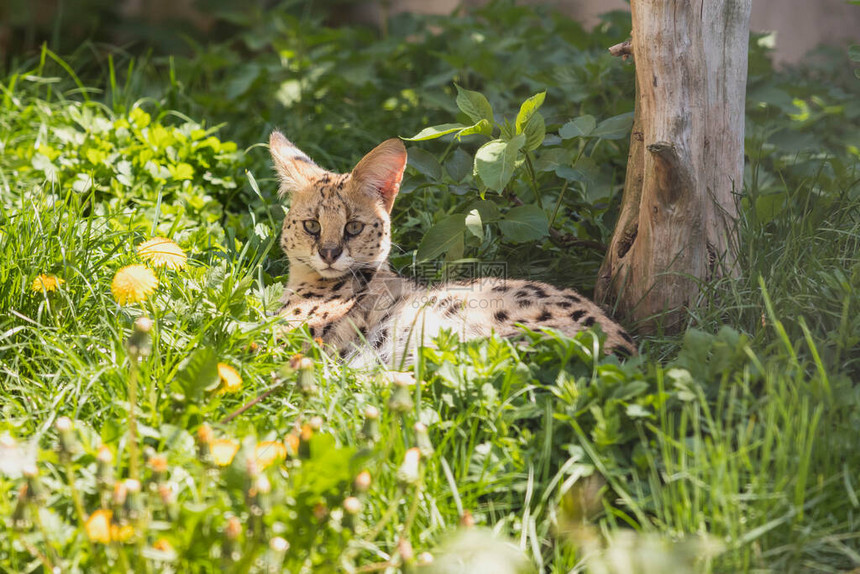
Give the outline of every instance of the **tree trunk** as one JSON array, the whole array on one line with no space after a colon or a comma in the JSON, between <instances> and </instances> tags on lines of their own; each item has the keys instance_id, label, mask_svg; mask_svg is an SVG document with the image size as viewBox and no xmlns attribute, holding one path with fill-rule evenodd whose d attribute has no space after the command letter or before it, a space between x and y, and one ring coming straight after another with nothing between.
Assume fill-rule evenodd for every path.
<instances>
[{"instance_id":1,"label":"tree trunk","mask_svg":"<svg viewBox=\"0 0 860 574\"><path fill-rule=\"evenodd\" d=\"M633 51L636 73L636 104L624 193L619 219L596 284L597 299L614 304L619 315L633 321L640 332L678 330L684 321L684 309L695 305L700 283L734 273L736 252L734 226L737 214L734 192L741 192L744 154L744 111L751 0L631 0Z\"/></svg>"}]
</instances>

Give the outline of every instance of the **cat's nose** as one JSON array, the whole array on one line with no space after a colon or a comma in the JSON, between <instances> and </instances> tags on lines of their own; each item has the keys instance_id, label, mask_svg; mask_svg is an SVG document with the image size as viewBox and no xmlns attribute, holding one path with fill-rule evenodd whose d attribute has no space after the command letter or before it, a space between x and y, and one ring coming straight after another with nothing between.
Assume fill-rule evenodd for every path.
<instances>
[{"instance_id":1,"label":"cat's nose","mask_svg":"<svg viewBox=\"0 0 860 574\"><path fill-rule=\"evenodd\" d=\"M329 264L333 264L339 257L343 251L342 247L338 246L333 247L322 247L318 250L321 257L325 262Z\"/></svg>"}]
</instances>

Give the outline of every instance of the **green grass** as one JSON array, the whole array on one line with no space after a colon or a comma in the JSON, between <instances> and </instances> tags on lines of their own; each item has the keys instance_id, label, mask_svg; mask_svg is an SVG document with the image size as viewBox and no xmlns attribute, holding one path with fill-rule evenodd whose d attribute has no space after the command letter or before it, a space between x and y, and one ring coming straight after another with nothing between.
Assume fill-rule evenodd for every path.
<instances>
[{"instance_id":1,"label":"green grass","mask_svg":"<svg viewBox=\"0 0 860 574\"><path fill-rule=\"evenodd\" d=\"M410 570L432 553L439 572L452 560L472 560L462 571L497 570L494 559L515 568L554 572L847 572L860 567L860 455L855 445L860 427L860 197L855 139L857 89L834 64L828 82L802 71L774 72L756 47L751 62L747 180L740 196L739 276L707 285L684 334L641 339L642 356L624 363L601 354L598 335L524 334L522 340L460 342L448 334L414 356L414 385L398 389L385 373L359 373L333 360L302 332L283 334L275 315L286 271L275 237L282 214L260 142L273 124L287 123L292 137L330 167L342 169L392 131L407 136L457 115L452 81L488 94L495 110L512 118L524 98L548 88L542 112L550 137L574 117L610 118L625 112L630 72L600 53L624 28L616 16L592 34L558 17L500 4L457 20L424 46L403 40L434 20L402 19L385 40L355 28L332 29L286 10L242 24L233 40L199 45L191 58L134 57L115 51L111 60L63 60L47 51L0 83L0 372L0 571L121 571L127 563L139 572ZM465 238L459 257L508 262L518 273L587 286L612 226L625 156L624 140L549 137L533 153L544 171L515 170L509 187L527 205L560 206L553 228L592 245L571 250L547 236L518 242L487 220L484 242ZM395 215L396 263L408 267L423 235L450 214L467 213L481 190L506 215L514 204L468 173L457 179L450 159L460 152L471 162L475 141L456 145L417 144ZM147 301L120 307L110 291L116 270L141 260L135 246L157 234L174 238L190 256L186 270L156 270L161 285ZM132 526L130 538L104 543L87 535L86 520L98 509L112 510L117 528ZM229 465L216 465L199 436L204 425L240 446ZM574 153L599 165L587 181L564 180L553 162ZM140 316L152 318L151 351L138 360L128 341ZM263 469L251 463L275 448L262 441L295 441L299 451ZM217 362L234 366L244 381L238 392L218 394ZM304 99L285 102L277 91L300 72ZM56 292L34 292L31 286L41 272L65 280ZM365 50L366 82L342 72L355 64L355 47ZM142 491L116 494L115 484L136 473ZM416 474L404 464L409 448L424 449ZM522 253L541 250L536 267L525 268ZM134 378L136 440L128 429ZM564 54L576 55L574 69L553 63ZM369 490L354 484L362 469L371 475ZM62 416L74 421L71 435L56 427ZM295 50L296 58L284 64L276 50ZM801 141L813 141L818 152L797 151ZM432 450L414 428L426 424ZM271 542L278 537L290 543L285 553ZM471 43L472 33L485 34L486 45ZM495 60L501 42L510 61ZM103 444L113 456L99 463Z\"/></svg>"}]
</instances>

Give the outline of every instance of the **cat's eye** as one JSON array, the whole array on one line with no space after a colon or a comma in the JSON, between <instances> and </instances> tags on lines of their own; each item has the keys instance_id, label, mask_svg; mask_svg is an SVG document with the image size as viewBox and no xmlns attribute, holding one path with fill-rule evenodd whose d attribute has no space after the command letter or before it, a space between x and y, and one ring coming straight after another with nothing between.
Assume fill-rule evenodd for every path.
<instances>
[{"instance_id":1,"label":"cat's eye","mask_svg":"<svg viewBox=\"0 0 860 574\"><path fill-rule=\"evenodd\" d=\"M347 235L353 236L358 235L362 231L364 227L364 223L357 221L351 221L346 224L345 229Z\"/></svg>"},{"instance_id":2,"label":"cat's eye","mask_svg":"<svg viewBox=\"0 0 860 574\"><path fill-rule=\"evenodd\" d=\"M316 220L304 220L303 225L304 229L309 233L313 235L317 235L321 232L321 227L320 223Z\"/></svg>"}]
</instances>

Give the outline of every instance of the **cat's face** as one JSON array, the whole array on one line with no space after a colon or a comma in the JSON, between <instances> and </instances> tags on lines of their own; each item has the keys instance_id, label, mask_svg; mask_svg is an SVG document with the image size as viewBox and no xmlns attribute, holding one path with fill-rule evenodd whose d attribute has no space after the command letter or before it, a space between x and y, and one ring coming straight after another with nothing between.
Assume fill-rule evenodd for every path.
<instances>
[{"instance_id":1,"label":"cat's face","mask_svg":"<svg viewBox=\"0 0 860 574\"><path fill-rule=\"evenodd\" d=\"M280 242L291 262L291 273L314 273L325 279L333 279L354 273L364 268L376 267L387 260L390 247L390 211L399 188L406 162L406 151L400 139L386 140L365 156L349 174L334 174L319 167L276 130L270 137L270 150L281 182L280 195L291 195L291 207L285 219Z\"/></svg>"}]
</instances>

